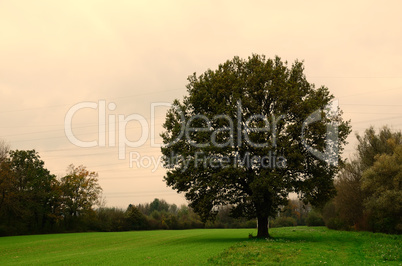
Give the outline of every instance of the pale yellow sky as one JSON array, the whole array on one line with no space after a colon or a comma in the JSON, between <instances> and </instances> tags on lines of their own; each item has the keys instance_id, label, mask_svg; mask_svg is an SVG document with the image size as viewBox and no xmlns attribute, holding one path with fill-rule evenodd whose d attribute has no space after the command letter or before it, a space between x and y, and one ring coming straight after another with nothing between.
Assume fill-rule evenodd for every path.
<instances>
[{"instance_id":1,"label":"pale yellow sky","mask_svg":"<svg viewBox=\"0 0 402 266\"><path fill-rule=\"evenodd\" d=\"M36 149L52 173L62 176L70 163L86 165L89 169L97 172L108 206L126 207L130 203L138 204L151 201L156 197L163 198L170 202L180 204L185 202L184 197L167 187L162 180L165 171L161 168L154 172L152 165L147 168L130 168L128 159L119 161L117 147L80 148L70 143L64 132L64 119L70 107L81 102L98 102L103 100L117 104L115 110L106 112L111 116L138 114L149 120L151 102L170 102L185 95L186 77L194 72L201 73L209 68L214 69L221 63L236 55L245 58L255 52L271 57L277 55L290 62L296 59L304 60L308 80L318 86L326 85L338 100L346 119L351 119L354 132L362 132L371 125L378 127L387 124L396 130L402 128L402 105L400 101L402 94L402 28L399 14L402 7L401 1L335 1L331 4L323 1L250 1L246 4L242 1L85 1L17 1L5 0L0 3L0 138L8 142L12 149ZM83 141L97 140L98 110L86 109L77 112L73 119L73 133ZM145 158L156 158L160 155L159 148L151 147L149 142L138 148L127 147L126 152L138 152ZM138 140L141 128L138 122L128 124L127 135L132 140ZM165 110L158 107L156 114L156 135L160 132ZM349 139L351 144L346 148L347 155L353 151L355 142L353 133Z\"/></svg>"}]
</instances>

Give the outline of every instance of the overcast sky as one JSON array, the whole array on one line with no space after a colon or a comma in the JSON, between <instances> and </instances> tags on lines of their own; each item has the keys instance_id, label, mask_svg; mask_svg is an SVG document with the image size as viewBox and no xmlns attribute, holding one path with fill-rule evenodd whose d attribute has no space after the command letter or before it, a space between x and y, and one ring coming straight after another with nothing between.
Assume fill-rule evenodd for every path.
<instances>
[{"instance_id":1,"label":"overcast sky","mask_svg":"<svg viewBox=\"0 0 402 266\"><path fill-rule=\"evenodd\" d=\"M253 53L264 54L271 58L277 55L291 63L296 59L304 60L307 80L317 86L326 85L337 99L346 119L351 119L353 130L345 154L352 153L356 145L355 132L361 133L371 125L378 127L386 124L399 131L402 126L402 27L400 15L402 5L400 1L332 1L332 5L324 1L247 1L161 1L21 1L1 0L0 8L0 138L9 143L12 149L36 149L51 173L62 176L69 164L82 165L99 173L99 180L108 206L126 207L130 203L135 204L149 202L158 197L177 204L185 203L185 198L166 186L163 180L164 171L161 166L155 171L151 160L160 157L160 149L152 146L149 141L137 148L126 147L126 160L119 160L118 147L106 138L104 147L77 147L65 135L65 118L70 108L86 101L98 105L97 109L86 108L77 110L72 119L73 135L83 142L98 141L98 115L104 100L107 123L121 115L125 117L134 114L145 118L150 127L151 103L170 103L176 98L182 99L186 92L187 77L194 72L200 74L209 68L216 69L219 64L236 56L246 58ZM144 130L139 122L129 122L125 133L130 140L137 141ZM161 132L166 108L160 106L155 109L155 136ZM146 167L130 167L129 154L136 157L140 154ZM119 137L118 126L113 132ZM161 142L157 136L155 142Z\"/></svg>"}]
</instances>

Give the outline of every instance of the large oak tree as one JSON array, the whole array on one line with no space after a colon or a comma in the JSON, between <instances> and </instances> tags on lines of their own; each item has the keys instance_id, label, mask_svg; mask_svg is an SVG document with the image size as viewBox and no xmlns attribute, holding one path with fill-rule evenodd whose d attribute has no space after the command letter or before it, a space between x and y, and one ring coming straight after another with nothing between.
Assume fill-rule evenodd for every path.
<instances>
[{"instance_id":1,"label":"large oak tree","mask_svg":"<svg viewBox=\"0 0 402 266\"><path fill-rule=\"evenodd\" d=\"M271 60L259 55L253 55L246 60L236 57L220 65L217 70L208 70L199 76L195 73L188 78L188 95L184 97L183 101L175 100L167 115L162 136L165 145L161 148L164 158L164 165L168 170L165 178L166 184L179 192L184 192L187 200L204 221L214 217L218 206L231 205L233 216L258 217L258 237L268 237L268 217L274 216L280 204L285 206L289 192L297 192L305 200L317 205L321 204L334 194L333 178L337 171L337 164L346 138L350 131L349 123L342 120L340 110L330 105L334 98L325 87L317 88L306 80L303 63L298 61L289 66L278 57Z\"/></svg>"}]
</instances>

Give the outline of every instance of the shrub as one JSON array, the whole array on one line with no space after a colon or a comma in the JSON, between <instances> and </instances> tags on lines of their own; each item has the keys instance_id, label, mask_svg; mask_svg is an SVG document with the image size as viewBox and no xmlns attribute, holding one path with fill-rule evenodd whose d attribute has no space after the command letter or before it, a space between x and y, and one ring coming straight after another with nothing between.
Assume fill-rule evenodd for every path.
<instances>
[{"instance_id":1,"label":"shrub","mask_svg":"<svg viewBox=\"0 0 402 266\"><path fill-rule=\"evenodd\" d=\"M243 228L256 228L257 226L256 220L254 218L253 220L249 220L247 221L243 224L242 225Z\"/></svg>"},{"instance_id":2,"label":"shrub","mask_svg":"<svg viewBox=\"0 0 402 266\"><path fill-rule=\"evenodd\" d=\"M268 225L272 228L277 227L289 227L296 226L297 224L297 220L292 217L278 217L271 221L270 220L270 225Z\"/></svg>"},{"instance_id":3,"label":"shrub","mask_svg":"<svg viewBox=\"0 0 402 266\"><path fill-rule=\"evenodd\" d=\"M121 231L128 230L125 221L125 217L123 209L115 208L104 207L96 210L94 219L92 219L90 226L91 230L108 232L113 231Z\"/></svg>"},{"instance_id":4,"label":"shrub","mask_svg":"<svg viewBox=\"0 0 402 266\"><path fill-rule=\"evenodd\" d=\"M340 230L347 229L347 225L338 217L334 217L327 220L326 225L329 229Z\"/></svg>"},{"instance_id":5,"label":"shrub","mask_svg":"<svg viewBox=\"0 0 402 266\"><path fill-rule=\"evenodd\" d=\"M311 211L308 215L306 222L307 226L325 226L324 219L323 221L322 215L315 211Z\"/></svg>"},{"instance_id":6,"label":"shrub","mask_svg":"<svg viewBox=\"0 0 402 266\"><path fill-rule=\"evenodd\" d=\"M141 230L148 229L149 227L147 217L142 213L133 205L130 204L128 208L125 213L126 221L130 230Z\"/></svg>"}]
</instances>

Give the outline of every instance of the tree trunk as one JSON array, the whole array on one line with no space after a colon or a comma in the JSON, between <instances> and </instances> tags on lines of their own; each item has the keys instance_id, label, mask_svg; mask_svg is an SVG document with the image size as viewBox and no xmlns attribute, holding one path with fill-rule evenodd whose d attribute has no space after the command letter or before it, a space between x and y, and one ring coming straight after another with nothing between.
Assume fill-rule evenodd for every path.
<instances>
[{"instance_id":1,"label":"tree trunk","mask_svg":"<svg viewBox=\"0 0 402 266\"><path fill-rule=\"evenodd\" d=\"M268 231L268 217L264 216L259 216L258 219L258 229L257 238L268 238L270 237Z\"/></svg>"}]
</instances>

